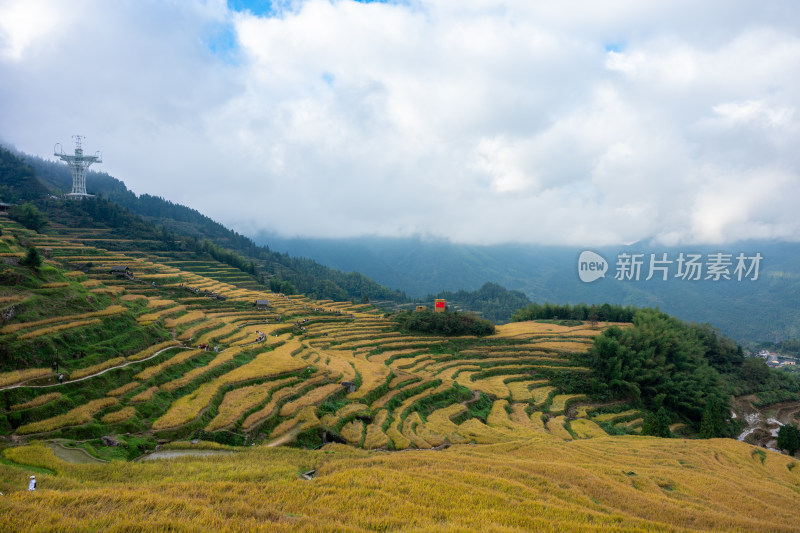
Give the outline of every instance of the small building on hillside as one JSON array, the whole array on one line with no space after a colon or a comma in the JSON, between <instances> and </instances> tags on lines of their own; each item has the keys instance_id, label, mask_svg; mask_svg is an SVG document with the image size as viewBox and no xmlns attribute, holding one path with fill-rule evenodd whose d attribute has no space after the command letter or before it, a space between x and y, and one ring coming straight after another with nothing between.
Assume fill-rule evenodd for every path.
<instances>
[{"instance_id":1,"label":"small building on hillside","mask_svg":"<svg viewBox=\"0 0 800 533\"><path fill-rule=\"evenodd\" d=\"M259 309L267 309L269 306L269 300L265 299L257 299L255 302L255 306Z\"/></svg>"},{"instance_id":2,"label":"small building on hillside","mask_svg":"<svg viewBox=\"0 0 800 533\"><path fill-rule=\"evenodd\" d=\"M11 206L13 205L4 202L0 202L0 213L7 213Z\"/></svg>"},{"instance_id":3,"label":"small building on hillside","mask_svg":"<svg viewBox=\"0 0 800 533\"><path fill-rule=\"evenodd\" d=\"M133 279L134 275L127 265L112 265L109 270L109 274L113 275L117 277L122 278Z\"/></svg>"}]
</instances>

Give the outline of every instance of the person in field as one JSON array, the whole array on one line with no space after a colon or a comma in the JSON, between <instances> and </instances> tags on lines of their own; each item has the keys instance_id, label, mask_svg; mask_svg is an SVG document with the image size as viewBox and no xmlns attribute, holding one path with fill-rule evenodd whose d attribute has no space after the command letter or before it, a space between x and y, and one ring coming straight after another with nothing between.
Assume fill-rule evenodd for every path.
<instances>
[{"instance_id":1,"label":"person in field","mask_svg":"<svg viewBox=\"0 0 800 533\"><path fill-rule=\"evenodd\" d=\"M36 481L35 476L31 475L30 478L29 484L28 491L35 491L36 489Z\"/></svg>"}]
</instances>

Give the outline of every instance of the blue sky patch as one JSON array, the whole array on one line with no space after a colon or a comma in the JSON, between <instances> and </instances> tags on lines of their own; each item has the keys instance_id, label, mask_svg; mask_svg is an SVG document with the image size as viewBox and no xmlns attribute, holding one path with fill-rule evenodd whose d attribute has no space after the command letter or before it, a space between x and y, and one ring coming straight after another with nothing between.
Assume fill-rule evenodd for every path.
<instances>
[{"instance_id":1,"label":"blue sky patch","mask_svg":"<svg viewBox=\"0 0 800 533\"><path fill-rule=\"evenodd\" d=\"M275 7L272 1L266 0L228 0L227 4L229 9L237 12L248 11L257 16L273 16L276 12Z\"/></svg>"},{"instance_id":2,"label":"blue sky patch","mask_svg":"<svg viewBox=\"0 0 800 533\"><path fill-rule=\"evenodd\" d=\"M230 64L236 64L239 56L239 49L233 25L229 24L217 26L207 33L205 40L206 46L215 56L224 62Z\"/></svg>"}]
</instances>

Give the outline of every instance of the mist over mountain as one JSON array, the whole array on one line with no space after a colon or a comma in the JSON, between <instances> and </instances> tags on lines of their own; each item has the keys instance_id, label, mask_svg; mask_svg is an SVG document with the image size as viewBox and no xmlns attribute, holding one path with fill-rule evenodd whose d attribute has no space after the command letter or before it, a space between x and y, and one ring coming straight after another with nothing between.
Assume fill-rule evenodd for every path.
<instances>
[{"instance_id":1,"label":"mist over mountain","mask_svg":"<svg viewBox=\"0 0 800 533\"><path fill-rule=\"evenodd\" d=\"M333 268L345 271L357 271L382 284L417 298L442 291L477 290L486 282L496 283L510 290L520 290L534 302L581 303L616 303L641 307L655 307L686 320L712 324L739 341L772 341L800 336L800 312L797 307L800 297L800 274L795 266L800 262L800 243L765 241L747 241L718 246L692 246L670 247L643 245L593 248L609 263L605 277L590 283L582 282L578 275L578 259L582 248L517 244L479 246L418 238L392 239L370 237L343 239L282 238L275 235L262 234L254 237L256 243L269 244L271 249L311 258ZM699 281L674 277L678 272L677 258L682 254L701 254L704 269ZM625 254L643 254L639 279L616 280L618 256ZM728 279L706 280L709 256L718 253L729 254ZM759 254L763 257L758 266L758 279L753 280L754 272L738 281L735 270L739 253L749 258ZM660 261L664 252L669 263L666 282L658 269L648 281L650 254Z\"/></svg>"}]
</instances>

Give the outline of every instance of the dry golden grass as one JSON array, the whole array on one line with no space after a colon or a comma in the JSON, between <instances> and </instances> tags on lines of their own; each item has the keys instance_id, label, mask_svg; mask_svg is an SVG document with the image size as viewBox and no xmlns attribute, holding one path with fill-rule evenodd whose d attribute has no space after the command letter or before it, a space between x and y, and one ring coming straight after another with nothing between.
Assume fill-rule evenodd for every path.
<instances>
[{"instance_id":1,"label":"dry golden grass","mask_svg":"<svg viewBox=\"0 0 800 533\"><path fill-rule=\"evenodd\" d=\"M578 439L586 439L602 437L607 436L606 432L598 425L594 422L584 419L578 419L570 421L570 427Z\"/></svg>"},{"instance_id":2,"label":"dry golden grass","mask_svg":"<svg viewBox=\"0 0 800 533\"><path fill-rule=\"evenodd\" d=\"M120 286L106 286L108 287L103 287L92 289L88 292L96 294L107 294L116 295L121 294L125 292L125 288Z\"/></svg>"},{"instance_id":3,"label":"dry golden grass","mask_svg":"<svg viewBox=\"0 0 800 533\"><path fill-rule=\"evenodd\" d=\"M164 349L174 346L178 346L180 344L176 341L170 340L164 342L153 345L141 351L131 355L127 357L127 361L140 361L147 358Z\"/></svg>"},{"instance_id":4,"label":"dry golden grass","mask_svg":"<svg viewBox=\"0 0 800 533\"><path fill-rule=\"evenodd\" d=\"M173 328L179 325L185 324L199 320L205 317L205 313L201 311L191 311L181 316L173 319L165 319L164 323L165 327L169 328Z\"/></svg>"},{"instance_id":5,"label":"dry golden grass","mask_svg":"<svg viewBox=\"0 0 800 533\"><path fill-rule=\"evenodd\" d=\"M279 388L294 380L294 378L286 378L272 381L261 384L238 388L225 394L223 400L218 409L218 414L206 427L206 431L214 431L231 425L237 421L245 412L253 408L268 398L271 391Z\"/></svg>"},{"instance_id":6,"label":"dry golden grass","mask_svg":"<svg viewBox=\"0 0 800 533\"><path fill-rule=\"evenodd\" d=\"M366 433L363 446L367 449L371 449L386 448L389 444L389 439L382 429L382 425L388 416L388 411L384 410L380 410L373 419L373 422L366 427Z\"/></svg>"},{"instance_id":7,"label":"dry golden grass","mask_svg":"<svg viewBox=\"0 0 800 533\"><path fill-rule=\"evenodd\" d=\"M313 406L317 405L333 394L342 390L342 386L338 383L334 383L321 386L310 391L299 398L283 405L279 413L280 416L285 417L294 416L300 410L308 406Z\"/></svg>"},{"instance_id":8,"label":"dry golden grass","mask_svg":"<svg viewBox=\"0 0 800 533\"><path fill-rule=\"evenodd\" d=\"M569 402L579 400L586 399L586 396L581 394L563 394L554 396L549 411L555 414L564 412Z\"/></svg>"},{"instance_id":9,"label":"dry golden grass","mask_svg":"<svg viewBox=\"0 0 800 533\"><path fill-rule=\"evenodd\" d=\"M209 404L215 395L225 386L256 379L264 378L301 370L306 367L305 363L292 357L291 352L300 347L299 343L289 342L277 348L273 351L259 354L254 360L231 371L208 383L202 385L196 390L177 400L172 404L167 412L153 423L153 428L157 430L179 426L194 420ZM218 366L229 360L240 350L234 349L229 349L224 360L220 357L224 352L219 354L208 366L197 370L207 371L214 362ZM161 389L172 390L191 380L186 378L190 376L191 372L179 379L162 385ZM299 399L308 401L309 395L305 395ZM283 416L290 416L296 411Z\"/></svg>"},{"instance_id":10,"label":"dry golden grass","mask_svg":"<svg viewBox=\"0 0 800 533\"><path fill-rule=\"evenodd\" d=\"M560 331L568 331L569 329L562 326L558 326L554 324L548 324L532 321L526 321L522 322L512 322L507 324L496 326L496 332L494 336L501 338L530 338L542 335L542 334Z\"/></svg>"},{"instance_id":11,"label":"dry golden grass","mask_svg":"<svg viewBox=\"0 0 800 533\"><path fill-rule=\"evenodd\" d=\"M441 344L442 340L426 340L429 338L423 338L418 340L414 339L401 342L394 342L383 344L382 343L381 348L389 350L399 350L414 347L422 348Z\"/></svg>"},{"instance_id":12,"label":"dry golden grass","mask_svg":"<svg viewBox=\"0 0 800 533\"><path fill-rule=\"evenodd\" d=\"M416 433L417 437L428 443L431 447L437 447L449 442L448 437L432 429L427 424L419 423L415 426L413 426L413 431ZM416 419L421 419L417 413L413 413Z\"/></svg>"},{"instance_id":13,"label":"dry golden grass","mask_svg":"<svg viewBox=\"0 0 800 533\"><path fill-rule=\"evenodd\" d=\"M363 422L359 420L354 420L349 422L342 427L340 431L340 436L345 439L349 443L358 446L361 442L365 426Z\"/></svg>"},{"instance_id":14,"label":"dry golden grass","mask_svg":"<svg viewBox=\"0 0 800 533\"><path fill-rule=\"evenodd\" d=\"M148 298L148 302L147 307L154 309L162 308L167 307L173 307L179 304L175 301L167 299Z\"/></svg>"},{"instance_id":15,"label":"dry golden grass","mask_svg":"<svg viewBox=\"0 0 800 533\"><path fill-rule=\"evenodd\" d=\"M403 421L401 418L406 411L416 402L431 395L441 392L450 388L451 384L447 383L443 383L434 388L428 388L417 394L406 398L395 410L393 414L394 418L386 433L393 441L396 449L404 449L410 446L412 441L402 434L400 425Z\"/></svg>"},{"instance_id":16,"label":"dry golden grass","mask_svg":"<svg viewBox=\"0 0 800 533\"><path fill-rule=\"evenodd\" d=\"M17 428L16 434L20 435L47 432L69 426L80 425L90 422L94 413L117 403L116 398L103 398L92 400L85 404L71 410L65 414L56 416L51 418L26 424Z\"/></svg>"},{"instance_id":17,"label":"dry golden grass","mask_svg":"<svg viewBox=\"0 0 800 533\"><path fill-rule=\"evenodd\" d=\"M610 413L600 414L592 417L592 420L599 422L615 421L615 420L639 414L641 412L637 409L631 409L626 411L618 413Z\"/></svg>"},{"instance_id":18,"label":"dry golden grass","mask_svg":"<svg viewBox=\"0 0 800 533\"><path fill-rule=\"evenodd\" d=\"M157 274L145 274L137 275L137 278L144 280L150 281L171 278L186 279L186 275L178 271L175 272L169 272Z\"/></svg>"},{"instance_id":19,"label":"dry golden grass","mask_svg":"<svg viewBox=\"0 0 800 533\"><path fill-rule=\"evenodd\" d=\"M460 404L453 404L444 408L437 409L428 416L427 427L432 430L446 437L451 442L465 441L458 433L459 426L452 422L452 418L459 415L465 411L466 407Z\"/></svg>"},{"instance_id":20,"label":"dry golden grass","mask_svg":"<svg viewBox=\"0 0 800 533\"><path fill-rule=\"evenodd\" d=\"M403 376L403 379L397 380L393 380L390 383L390 390L384 395L374 401L370 407L374 410L381 409L398 394L408 389L417 387L424 383L423 381L418 381L409 384L402 387L398 388L399 383L407 380L409 376Z\"/></svg>"},{"instance_id":21,"label":"dry golden grass","mask_svg":"<svg viewBox=\"0 0 800 533\"><path fill-rule=\"evenodd\" d=\"M281 436L293 429L299 431L303 431L319 425L319 420L316 416L314 406L307 406L300 411L296 416L283 422L274 428L270 434L273 439Z\"/></svg>"},{"instance_id":22,"label":"dry golden grass","mask_svg":"<svg viewBox=\"0 0 800 533\"><path fill-rule=\"evenodd\" d=\"M130 400L131 403L140 403L145 402L151 400L154 395L160 389L156 386L153 386L132 397Z\"/></svg>"},{"instance_id":23,"label":"dry golden grass","mask_svg":"<svg viewBox=\"0 0 800 533\"><path fill-rule=\"evenodd\" d=\"M612 323L599 323L597 328L592 328L589 324L585 323L579 326L566 326L550 323L531 321L525 321L523 322L514 322L502 325L496 327L496 334L492 337L503 338L530 339L553 336L560 336L591 337L600 333L607 327L611 325L621 325Z\"/></svg>"},{"instance_id":24,"label":"dry golden grass","mask_svg":"<svg viewBox=\"0 0 800 533\"><path fill-rule=\"evenodd\" d=\"M506 385L511 395L511 399L514 401L526 401L532 399L531 387L547 384L547 380L526 380L524 381L517 381L506 383Z\"/></svg>"},{"instance_id":25,"label":"dry golden grass","mask_svg":"<svg viewBox=\"0 0 800 533\"><path fill-rule=\"evenodd\" d=\"M525 411L528 405L523 403L515 403L511 405L511 413L509 414L509 418L513 423L531 430L541 431L544 428L539 426L533 423L530 417Z\"/></svg>"},{"instance_id":26,"label":"dry golden grass","mask_svg":"<svg viewBox=\"0 0 800 533\"><path fill-rule=\"evenodd\" d=\"M145 381L154 376L166 368L180 364L191 358L204 352L201 350L184 350L176 353L168 359L157 365L151 366L146 368L142 371L134 376L134 379Z\"/></svg>"},{"instance_id":27,"label":"dry golden grass","mask_svg":"<svg viewBox=\"0 0 800 533\"><path fill-rule=\"evenodd\" d=\"M566 441L569 441L573 439L572 435L568 432L564 425L567 421L565 416L558 416L548 420L546 425L546 429L554 436L562 439Z\"/></svg>"},{"instance_id":28,"label":"dry golden grass","mask_svg":"<svg viewBox=\"0 0 800 533\"><path fill-rule=\"evenodd\" d=\"M402 434L411 441L411 444L418 449L422 449L431 448L433 445L416 433L416 428L422 426L422 421L417 412L413 412L407 416L402 425Z\"/></svg>"},{"instance_id":29,"label":"dry golden grass","mask_svg":"<svg viewBox=\"0 0 800 533\"><path fill-rule=\"evenodd\" d=\"M70 379L73 380L79 379L90 375L98 373L109 368L123 364L125 361L125 357L117 357L88 367L76 370L70 373Z\"/></svg>"},{"instance_id":30,"label":"dry golden grass","mask_svg":"<svg viewBox=\"0 0 800 533\"><path fill-rule=\"evenodd\" d=\"M0 328L0 333L4 334L13 333L22 329L26 329L35 328L43 325L54 324L60 322L72 322L79 321L83 319L99 317L104 317L122 313L127 311L126 307L119 305L111 305L103 310L73 315L61 316L34 321L10 324Z\"/></svg>"},{"instance_id":31,"label":"dry golden grass","mask_svg":"<svg viewBox=\"0 0 800 533\"><path fill-rule=\"evenodd\" d=\"M410 447L412 443L410 439L405 436L392 424L385 432L386 436L390 439L393 446L396 450L402 450L406 449Z\"/></svg>"},{"instance_id":32,"label":"dry golden grass","mask_svg":"<svg viewBox=\"0 0 800 533\"><path fill-rule=\"evenodd\" d=\"M119 387L108 392L106 396L118 397L123 395L137 388L141 383L134 381L130 382L125 384Z\"/></svg>"},{"instance_id":33,"label":"dry golden grass","mask_svg":"<svg viewBox=\"0 0 800 533\"><path fill-rule=\"evenodd\" d=\"M212 329L218 328L226 324L220 320L216 319L210 319L191 327L186 330L180 335L178 337L179 340L184 341L189 341L194 335L203 330ZM199 342L196 344L200 344Z\"/></svg>"},{"instance_id":34,"label":"dry golden grass","mask_svg":"<svg viewBox=\"0 0 800 533\"><path fill-rule=\"evenodd\" d=\"M70 283L62 282L53 282L49 283L45 283L40 286L40 288L61 288L68 287Z\"/></svg>"},{"instance_id":35,"label":"dry golden grass","mask_svg":"<svg viewBox=\"0 0 800 533\"><path fill-rule=\"evenodd\" d=\"M195 368L189 371L181 377L163 384L160 388L163 390L170 391L177 389L189 383L193 380L212 370L229 362L239 353L244 350L239 347L235 347L219 352L207 365Z\"/></svg>"},{"instance_id":36,"label":"dry golden grass","mask_svg":"<svg viewBox=\"0 0 800 533\"><path fill-rule=\"evenodd\" d=\"M209 344L217 340L225 337L238 330L240 326L234 323L229 323L220 328L212 330L201 335L196 342L199 344Z\"/></svg>"},{"instance_id":37,"label":"dry golden grass","mask_svg":"<svg viewBox=\"0 0 800 533\"><path fill-rule=\"evenodd\" d=\"M369 411L369 407L367 405L360 403L351 403L346 405L334 413L325 415L320 420L322 425L329 428L337 425L339 420L348 416L356 413Z\"/></svg>"},{"instance_id":38,"label":"dry golden grass","mask_svg":"<svg viewBox=\"0 0 800 533\"><path fill-rule=\"evenodd\" d=\"M186 305L177 305L172 307L167 308L151 313L143 314L137 317L137 321L141 324L147 324L164 317L186 310Z\"/></svg>"},{"instance_id":39,"label":"dry golden grass","mask_svg":"<svg viewBox=\"0 0 800 533\"><path fill-rule=\"evenodd\" d=\"M383 385L386 381L390 373L390 369L385 365L368 361L351 356L349 356L348 362L355 367L356 371L360 374L362 382L359 388L354 392L349 394L348 398L354 400L362 399L373 390Z\"/></svg>"},{"instance_id":40,"label":"dry golden grass","mask_svg":"<svg viewBox=\"0 0 800 533\"><path fill-rule=\"evenodd\" d=\"M147 297L143 295L137 294L126 294L119 298L123 301L130 302L142 300L147 300Z\"/></svg>"},{"instance_id":41,"label":"dry golden grass","mask_svg":"<svg viewBox=\"0 0 800 533\"><path fill-rule=\"evenodd\" d=\"M489 447L455 446L440 452L421 451L408 454L369 453L333 445L320 452L255 447L231 456L96 466L72 466L59 461L44 444L8 449L8 459L58 470L59 476L41 476L36 498L26 494L5 494L3 514L7 531L52 530L123 530L306 531L442 530L481 531L736 531L789 533L797 530L796 473L785 466L796 461L770 452L764 464L750 456L752 447L732 441L673 441L631 437L570 442L552 441ZM298 479L297 473L311 465L318 469L318 478L310 484Z\"/></svg>"},{"instance_id":42,"label":"dry golden grass","mask_svg":"<svg viewBox=\"0 0 800 533\"><path fill-rule=\"evenodd\" d=\"M433 355L429 353L417 353L416 355L398 358L386 364L396 373L414 370L418 370L422 366L426 364L433 364L435 360ZM379 364L378 362L373 360L374 363Z\"/></svg>"},{"instance_id":43,"label":"dry golden grass","mask_svg":"<svg viewBox=\"0 0 800 533\"><path fill-rule=\"evenodd\" d=\"M509 431L501 428L493 428L488 426L477 419L473 418L464 422L458 426L458 434L467 442L472 442L478 444L494 444L500 442L508 441Z\"/></svg>"},{"instance_id":44,"label":"dry golden grass","mask_svg":"<svg viewBox=\"0 0 800 533\"><path fill-rule=\"evenodd\" d=\"M102 417L101 420L104 423L112 424L124 421L134 417L136 413L135 407L128 406L116 411L107 414Z\"/></svg>"},{"instance_id":45,"label":"dry golden grass","mask_svg":"<svg viewBox=\"0 0 800 533\"><path fill-rule=\"evenodd\" d=\"M247 343L256 341L258 334L255 332L261 332L268 335L277 329L283 329L287 327L286 324L266 324L262 323L245 326L240 326L231 333L226 335L217 337L217 342L224 344L231 344L236 342ZM229 318L228 319L232 324L239 321Z\"/></svg>"},{"instance_id":46,"label":"dry golden grass","mask_svg":"<svg viewBox=\"0 0 800 533\"><path fill-rule=\"evenodd\" d=\"M542 387L538 387L531 390L532 397L534 404L538 406L544 403L550 395L556 388L552 386L546 386Z\"/></svg>"},{"instance_id":47,"label":"dry golden grass","mask_svg":"<svg viewBox=\"0 0 800 533\"><path fill-rule=\"evenodd\" d=\"M56 392L42 395L23 403L13 405L8 408L13 411L18 410L22 410L40 406L50 402L56 400L63 395L60 393Z\"/></svg>"},{"instance_id":48,"label":"dry golden grass","mask_svg":"<svg viewBox=\"0 0 800 533\"><path fill-rule=\"evenodd\" d=\"M320 368L323 368L329 372L332 379L340 379L343 381L353 381L356 375L355 371L350 361L354 359L351 352L335 350L317 350L320 356L320 360L314 364Z\"/></svg>"},{"instance_id":49,"label":"dry golden grass","mask_svg":"<svg viewBox=\"0 0 800 533\"><path fill-rule=\"evenodd\" d=\"M35 379L45 378L53 375L53 371L48 368L31 368L33 369L18 370L4 373L0 373L0 387L3 387L20 383Z\"/></svg>"},{"instance_id":50,"label":"dry golden grass","mask_svg":"<svg viewBox=\"0 0 800 533\"><path fill-rule=\"evenodd\" d=\"M50 334L59 332L64 330L101 324L101 320L97 319L89 319L87 320L82 320L48 327L35 330L19 335L19 340L24 340Z\"/></svg>"},{"instance_id":51,"label":"dry golden grass","mask_svg":"<svg viewBox=\"0 0 800 533\"><path fill-rule=\"evenodd\" d=\"M464 386L474 390L478 390L488 394L497 396L499 398L506 398L510 397L510 392L504 381L508 376L502 375L474 381L470 378L477 372L468 371L470 372L463 372L454 380Z\"/></svg>"},{"instance_id":52,"label":"dry golden grass","mask_svg":"<svg viewBox=\"0 0 800 533\"><path fill-rule=\"evenodd\" d=\"M573 341L562 340L556 341L542 341L536 343L535 347L566 353L585 353L591 346L591 342L578 340Z\"/></svg>"},{"instance_id":53,"label":"dry golden grass","mask_svg":"<svg viewBox=\"0 0 800 533\"><path fill-rule=\"evenodd\" d=\"M320 382L325 379L323 375L317 375L317 376L307 380L304 382L294 386L279 389L273 393L269 402L265 407L253 413L246 418L242 424L242 429L248 431L261 422L273 415L276 410L279 403L289 397L306 387Z\"/></svg>"}]
</instances>

